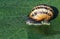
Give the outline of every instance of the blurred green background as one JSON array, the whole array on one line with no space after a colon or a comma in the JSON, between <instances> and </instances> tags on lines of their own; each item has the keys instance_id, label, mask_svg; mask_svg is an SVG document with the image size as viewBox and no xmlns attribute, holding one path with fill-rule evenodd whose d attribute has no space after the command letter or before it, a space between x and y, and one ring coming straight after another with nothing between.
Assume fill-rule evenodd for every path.
<instances>
[{"instance_id":1,"label":"blurred green background","mask_svg":"<svg viewBox=\"0 0 60 39\"><path fill-rule=\"evenodd\" d=\"M60 39L60 0L0 0L0 39ZM25 24L26 17L30 12L33 7L37 5L39 5L40 4L46 4L56 7L58 9L59 13L56 19L55 19L51 21L51 25L49 26L39 26L41 27L37 26L30 26Z\"/></svg>"}]
</instances>

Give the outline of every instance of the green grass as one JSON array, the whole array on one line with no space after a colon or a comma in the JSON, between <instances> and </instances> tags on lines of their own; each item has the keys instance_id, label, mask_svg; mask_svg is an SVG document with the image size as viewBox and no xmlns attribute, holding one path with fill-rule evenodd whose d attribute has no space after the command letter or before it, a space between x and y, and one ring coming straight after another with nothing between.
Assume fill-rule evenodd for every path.
<instances>
[{"instance_id":1,"label":"green grass","mask_svg":"<svg viewBox=\"0 0 60 39\"><path fill-rule=\"evenodd\" d=\"M0 39L60 39L60 0L0 0ZM47 4L53 6L54 6L58 9L59 13L56 19L52 20L51 22L51 26L47 27L48 26L43 26L39 27L31 26L26 25L25 22L26 18L23 16L27 16L30 12L33 7L37 5L39 5L40 4Z\"/></svg>"}]
</instances>

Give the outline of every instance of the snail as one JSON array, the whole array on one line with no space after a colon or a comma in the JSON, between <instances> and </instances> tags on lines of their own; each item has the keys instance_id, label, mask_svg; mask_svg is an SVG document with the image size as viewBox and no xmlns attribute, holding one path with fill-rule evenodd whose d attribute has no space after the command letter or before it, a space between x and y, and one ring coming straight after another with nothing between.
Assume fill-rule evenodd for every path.
<instances>
[{"instance_id":1,"label":"snail","mask_svg":"<svg viewBox=\"0 0 60 39\"><path fill-rule=\"evenodd\" d=\"M28 21L26 21L26 24L31 25L50 25L50 21L52 20L49 20L53 18L53 16L54 10L48 5L44 4L40 4L42 5L39 5L33 8L31 12L28 16L29 20L28 18Z\"/></svg>"}]
</instances>

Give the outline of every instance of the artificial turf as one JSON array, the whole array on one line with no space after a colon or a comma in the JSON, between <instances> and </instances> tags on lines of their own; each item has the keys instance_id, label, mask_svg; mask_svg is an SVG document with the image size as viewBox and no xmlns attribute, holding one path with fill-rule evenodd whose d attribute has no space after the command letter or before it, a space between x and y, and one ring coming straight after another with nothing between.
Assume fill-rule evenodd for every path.
<instances>
[{"instance_id":1,"label":"artificial turf","mask_svg":"<svg viewBox=\"0 0 60 39\"><path fill-rule=\"evenodd\" d=\"M0 39L60 39L60 0L0 0ZM49 26L30 26L25 24L26 17L30 12L33 7L37 5L39 5L40 4L45 4L53 6L57 8L59 13L58 14L58 15L55 19L51 21L51 25Z\"/></svg>"}]
</instances>

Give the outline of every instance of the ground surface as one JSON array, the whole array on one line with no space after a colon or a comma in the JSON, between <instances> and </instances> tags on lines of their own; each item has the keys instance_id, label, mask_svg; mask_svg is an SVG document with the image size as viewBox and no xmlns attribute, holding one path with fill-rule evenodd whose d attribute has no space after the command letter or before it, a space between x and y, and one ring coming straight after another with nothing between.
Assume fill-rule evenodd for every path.
<instances>
[{"instance_id":1,"label":"ground surface","mask_svg":"<svg viewBox=\"0 0 60 39\"><path fill-rule=\"evenodd\" d=\"M60 0L0 0L0 39L60 39ZM26 18L25 18L27 14L29 14L31 10L34 6L38 5L39 4L46 4L54 6L58 9L59 13L56 19L52 20L51 22L51 26L47 27L49 26L43 26L39 27L35 26L37 27L33 26L29 26L25 24L25 22Z\"/></svg>"}]
</instances>

